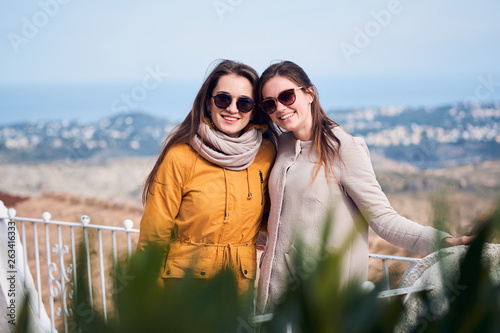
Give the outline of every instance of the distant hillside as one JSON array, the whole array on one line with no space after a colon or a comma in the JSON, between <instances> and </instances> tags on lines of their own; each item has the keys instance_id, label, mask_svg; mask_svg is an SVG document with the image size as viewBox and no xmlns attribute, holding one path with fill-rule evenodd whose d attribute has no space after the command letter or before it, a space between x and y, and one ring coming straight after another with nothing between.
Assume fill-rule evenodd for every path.
<instances>
[{"instance_id":1,"label":"distant hillside","mask_svg":"<svg viewBox=\"0 0 500 333\"><path fill-rule=\"evenodd\" d=\"M451 105L434 108L409 108L397 107L353 109L332 111L327 114L354 135L363 137L373 153L423 169L475 164L483 161L500 159L500 102L477 105ZM63 121L35 121L4 126L0 126L0 161L7 162L33 163L57 161L75 161L87 159L100 160L110 157L149 156L157 155L164 139L176 124L163 119L140 113L127 113L105 118L96 123L86 123Z\"/></svg>"},{"instance_id":2,"label":"distant hillside","mask_svg":"<svg viewBox=\"0 0 500 333\"><path fill-rule=\"evenodd\" d=\"M500 158L500 102L477 105L467 105L461 104L449 105L433 108L407 108L399 107L373 108L333 111L328 113L329 117L338 122L352 134L363 137L369 145L371 152L380 154L390 159L410 164L423 169L432 168L441 168L479 163L488 160L495 160Z\"/></svg>"},{"instance_id":3,"label":"distant hillside","mask_svg":"<svg viewBox=\"0 0 500 333\"><path fill-rule=\"evenodd\" d=\"M158 154L163 141L175 125L167 120L155 117L142 113L125 113L102 119L97 123L87 123L63 121L38 121L22 123L0 127L0 160L11 162L17 162L32 163L58 161L76 161L86 159L105 159L111 157L140 156L150 156Z\"/></svg>"}]
</instances>

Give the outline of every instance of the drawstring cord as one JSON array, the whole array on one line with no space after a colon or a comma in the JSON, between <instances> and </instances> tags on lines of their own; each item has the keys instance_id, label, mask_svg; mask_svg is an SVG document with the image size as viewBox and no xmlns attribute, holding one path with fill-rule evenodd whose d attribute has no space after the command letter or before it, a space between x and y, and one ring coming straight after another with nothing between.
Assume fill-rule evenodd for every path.
<instances>
[{"instance_id":1,"label":"drawstring cord","mask_svg":"<svg viewBox=\"0 0 500 333\"><path fill-rule=\"evenodd\" d=\"M246 169L247 179L248 195L247 199L250 200L252 198L252 194L250 189L250 185L249 174L248 168Z\"/></svg>"},{"instance_id":2,"label":"drawstring cord","mask_svg":"<svg viewBox=\"0 0 500 333\"><path fill-rule=\"evenodd\" d=\"M223 266L232 268L236 267L233 258L234 247L246 246L245 247L249 246L249 243L247 242L240 244L219 244L199 243L195 243L188 239L187 243L191 245L202 245L206 247L211 246L224 247L223 258ZM225 206L224 223L227 223L228 211L228 185L226 169L223 168L225 187ZM246 168L247 180L248 195L247 199L249 200L253 197L250 189L250 185L249 174L248 168ZM216 263L218 259L219 251L217 251L215 261Z\"/></svg>"},{"instance_id":3,"label":"drawstring cord","mask_svg":"<svg viewBox=\"0 0 500 333\"><path fill-rule=\"evenodd\" d=\"M224 167L223 169L224 174L225 188L225 211L224 222L227 223L228 211L228 189L226 169Z\"/></svg>"}]
</instances>

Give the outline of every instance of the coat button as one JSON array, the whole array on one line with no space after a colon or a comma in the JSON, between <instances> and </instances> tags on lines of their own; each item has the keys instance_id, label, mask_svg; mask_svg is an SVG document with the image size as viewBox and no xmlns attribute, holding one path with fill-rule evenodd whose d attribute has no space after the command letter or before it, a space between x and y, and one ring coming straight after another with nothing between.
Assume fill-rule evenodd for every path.
<instances>
[{"instance_id":1,"label":"coat button","mask_svg":"<svg viewBox=\"0 0 500 333\"><path fill-rule=\"evenodd\" d=\"M171 273L171 271L169 269L167 272L167 275L170 275Z\"/></svg>"},{"instance_id":2,"label":"coat button","mask_svg":"<svg viewBox=\"0 0 500 333\"><path fill-rule=\"evenodd\" d=\"M247 274L247 270L244 270L244 274L246 275Z\"/></svg>"},{"instance_id":3,"label":"coat button","mask_svg":"<svg viewBox=\"0 0 500 333\"><path fill-rule=\"evenodd\" d=\"M203 269L200 274L201 274L203 277L206 273Z\"/></svg>"}]
</instances>

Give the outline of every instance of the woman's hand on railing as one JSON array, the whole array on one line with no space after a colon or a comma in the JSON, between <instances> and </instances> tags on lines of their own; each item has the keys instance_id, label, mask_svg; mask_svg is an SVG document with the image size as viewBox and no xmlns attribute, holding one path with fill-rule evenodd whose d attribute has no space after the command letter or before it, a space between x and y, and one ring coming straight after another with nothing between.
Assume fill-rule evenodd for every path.
<instances>
[{"instance_id":1,"label":"woman's hand on railing","mask_svg":"<svg viewBox=\"0 0 500 333\"><path fill-rule=\"evenodd\" d=\"M443 239L441 243L441 244L443 248L448 247L450 247L460 245L470 245L476 237L477 236L463 236L461 237L456 238L448 237Z\"/></svg>"}]
</instances>

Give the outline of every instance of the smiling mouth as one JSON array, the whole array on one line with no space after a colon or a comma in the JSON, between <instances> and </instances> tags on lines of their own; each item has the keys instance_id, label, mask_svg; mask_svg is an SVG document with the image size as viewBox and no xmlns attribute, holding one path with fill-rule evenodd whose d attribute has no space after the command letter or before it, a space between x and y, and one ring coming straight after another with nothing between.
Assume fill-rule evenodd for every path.
<instances>
[{"instance_id":1,"label":"smiling mouth","mask_svg":"<svg viewBox=\"0 0 500 333\"><path fill-rule=\"evenodd\" d=\"M221 115L221 117L229 121L236 121L239 119L234 117L223 115Z\"/></svg>"},{"instance_id":2,"label":"smiling mouth","mask_svg":"<svg viewBox=\"0 0 500 333\"><path fill-rule=\"evenodd\" d=\"M281 120L285 120L289 118L295 114L294 112L290 113L289 113L278 118Z\"/></svg>"}]
</instances>

